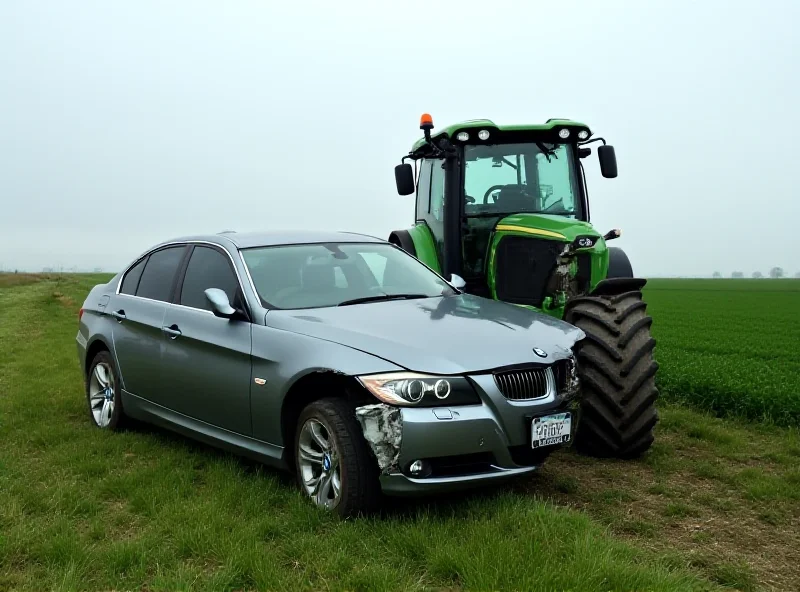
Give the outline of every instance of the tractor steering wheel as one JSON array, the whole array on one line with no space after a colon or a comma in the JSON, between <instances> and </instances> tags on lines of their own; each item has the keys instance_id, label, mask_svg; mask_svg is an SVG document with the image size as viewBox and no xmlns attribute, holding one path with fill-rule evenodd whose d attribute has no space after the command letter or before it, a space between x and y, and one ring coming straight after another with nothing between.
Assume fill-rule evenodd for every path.
<instances>
[{"instance_id":1,"label":"tractor steering wheel","mask_svg":"<svg viewBox=\"0 0 800 592\"><path fill-rule=\"evenodd\" d=\"M483 197L483 203L484 205L488 205L488 199L491 193L499 189L506 187L505 183L498 185L494 185L489 188L485 193Z\"/></svg>"}]
</instances>

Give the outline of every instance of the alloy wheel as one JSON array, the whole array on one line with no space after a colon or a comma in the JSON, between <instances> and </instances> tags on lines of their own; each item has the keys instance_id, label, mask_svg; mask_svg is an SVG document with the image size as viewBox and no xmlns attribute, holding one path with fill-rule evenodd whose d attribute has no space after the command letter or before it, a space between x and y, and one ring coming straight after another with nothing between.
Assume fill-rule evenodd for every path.
<instances>
[{"instance_id":1,"label":"alloy wheel","mask_svg":"<svg viewBox=\"0 0 800 592\"><path fill-rule=\"evenodd\" d=\"M306 492L314 501L316 505L330 509L335 507L339 502L341 494L341 475L338 450L329 430L318 419L310 418L302 426L298 440L299 467L303 486Z\"/></svg>"},{"instance_id":2,"label":"alloy wheel","mask_svg":"<svg viewBox=\"0 0 800 592\"><path fill-rule=\"evenodd\" d=\"M109 364L105 362L100 362L95 365L90 377L89 390L89 403L93 418L95 422L99 427L104 428L108 427L111 421L113 415L115 404L115 381L113 372Z\"/></svg>"}]
</instances>

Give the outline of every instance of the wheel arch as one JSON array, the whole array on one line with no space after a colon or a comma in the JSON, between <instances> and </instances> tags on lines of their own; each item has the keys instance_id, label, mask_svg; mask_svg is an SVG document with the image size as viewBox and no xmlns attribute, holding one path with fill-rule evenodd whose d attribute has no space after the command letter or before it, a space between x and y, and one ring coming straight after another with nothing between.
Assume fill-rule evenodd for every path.
<instances>
[{"instance_id":1,"label":"wheel arch","mask_svg":"<svg viewBox=\"0 0 800 592\"><path fill-rule=\"evenodd\" d=\"M647 281L645 278L624 277L612 277L600 281L591 292L591 296L610 296L622 294L626 292L637 291L641 291Z\"/></svg>"},{"instance_id":2,"label":"wheel arch","mask_svg":"<svg viewBox=\"0 0 800 592\"><path fill-rule=\"evenodd\" d=\"M90 365L95 356L102 351L108 352L113 358L113 354L110 348L103 338L97 337L87 345L86 354L83 370L84 376L87 377L90 369Z\"/></svg>"},{"instance_id":3,"label":"wheel arch","mask_svg":"<svg viewBox=\"0 0 800 592\"><path fill-rule=\"evenodd\" d=\"M416 249L410 233L408 230L397 230L390 233L389 238L389 242L398 246L410 254L415 257L417 256Z\"/></svg>"},{"instance_id":4,"label":"wheel arch","mask_svg":"<svg viewBox=\"0 0 800 592\"><path fill-rule=\"evenodd\" d=\"M294 469L294 441L298 418L304 408L313 402L324 398L335 397L346 399L356 404L364 404L372 402L376 402L358 382L355 377L330 368L323 368L308 373L300 377L290 386L283 399L280 420L284 462L293 473Z\"/></svg>"},{"instance_id":5,"label":"wheel arch","mask_svg":"<svg viewBox=\"0 0 800 592\"><path fill-rule=\"evenodd\" d=\"M624 250L618 247L608 247L608 253L609 257L607 278L633 278L634 276L630 260Z\"/></svg>"}]
</instances>

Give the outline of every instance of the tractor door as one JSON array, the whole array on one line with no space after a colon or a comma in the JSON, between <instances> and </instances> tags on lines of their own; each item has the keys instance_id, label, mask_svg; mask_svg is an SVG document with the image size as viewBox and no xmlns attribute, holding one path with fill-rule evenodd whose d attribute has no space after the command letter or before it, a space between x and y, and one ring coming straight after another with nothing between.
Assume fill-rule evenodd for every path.
<instances>
[{"instance_id":1,"label":"tractor door","mask_svg":"<svg viewBox=\"0 0 800 592\"><path fill-rule=\"evenodd\" d=\"M426 224L430 230L436 247L437 257L441 266L443 262L444 228L444 196L445 174L444 166L445 162L443 159L422 159L417 186L416 211L416 222Z\"/></svg>"}]
</instances>

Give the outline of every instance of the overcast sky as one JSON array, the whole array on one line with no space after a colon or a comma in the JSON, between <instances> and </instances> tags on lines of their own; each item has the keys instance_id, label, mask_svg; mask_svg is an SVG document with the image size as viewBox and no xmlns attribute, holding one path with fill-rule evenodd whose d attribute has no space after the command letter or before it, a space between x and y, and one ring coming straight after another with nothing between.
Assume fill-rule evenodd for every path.
<instances>
[{"instance_id":1,"label":"overcast sky","mask_svg":"<svg viewBox=\"0 0 800 592\"><path fill-rule=\"evenodd\" d=\"M304 227L362 231L382 237L413 222L413 199L395 194L393 168L419 134L419 114L430 111L437 126L464 119L489 118L500 124L542 122L553 116L584 121L616 147L621 176L610 181L600 177L595 155L587 163L593 224L602 232L618 226L637 275L695 275L762 270L778 264L792 274L800 269L798 161L790 146L800 127L800 1L509 1L388 2L156 1L116 2L0 0L0 267L37 270L56 266L116 270L154 242L188 233Z\"/></svg>"}]
</instances>

